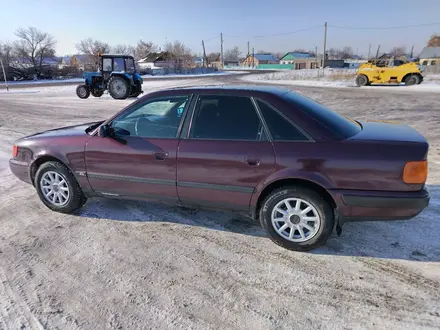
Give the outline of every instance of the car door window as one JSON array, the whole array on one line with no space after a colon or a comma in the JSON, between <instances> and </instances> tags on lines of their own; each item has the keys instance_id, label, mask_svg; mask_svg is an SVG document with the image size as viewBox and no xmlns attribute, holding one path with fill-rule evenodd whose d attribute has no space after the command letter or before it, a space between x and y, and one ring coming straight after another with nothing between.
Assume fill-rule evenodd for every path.
<instances>
[{"instance_id":1,"label":"car door window","mask_svg":"<svg viewBox=\"0 0 440 330\"><path fill-rule=\"evenodd\" d=\"M147 138L176 138L179 126L181 121L183 110L188 102L189 96L177 96L173 97L167 97L150 100L145 103L137 104L134 108L123 113L112 121L111 126L116 135L137 136Z\"/></svg>"},{"instance_id":2,"label":"car door window","mask_svg":"<svg viewBox=\"0 0 440 330\"><path fill-rule=\"evenodd\" d=\"M238 96L212 95L203 95L198 98L196 105L190 132L190 138L195 139L241 140L261 140L265 137L262 123L250 98Z\"/></svg>"},{"instance_id":3,"label":"car door window","mask_svg":"<svg viewBox=\"0 0 440 330\"><path fill-rule=\"evenodd\" d=\"M297 128L292 124L285 118L269 105L265 102L259 100L257 103L259 108L266 123L274 141L308 141L309 139Z\"/></svg>"}]
</instances>

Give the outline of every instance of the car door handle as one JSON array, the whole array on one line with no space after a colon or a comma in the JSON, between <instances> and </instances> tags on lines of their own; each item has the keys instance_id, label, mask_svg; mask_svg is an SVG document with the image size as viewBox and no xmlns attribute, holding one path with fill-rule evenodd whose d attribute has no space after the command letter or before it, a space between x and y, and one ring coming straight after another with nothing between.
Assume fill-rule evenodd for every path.
<instances>
[{"instance_id":1,"label":"car door handle","mask_svg":"<svg viewBox=\"0 0 440 330\"><path fill-rule=\"evenodd\" d=\"M169 153L167 152L153 152L153 156L154 156L156 160L165 160L169 155Z\"/></svg>"},{"instance_id":2,"label":"car door handle","mask_svg":"<svg viewBox=\"0 0 440 330\"><path fill-rule=\"evenodd\" d=\"M260 158L256 157L246 157L245 159L248 164L248 165L253 166L258 166L260 163Z\"/></svg>"}]
</instances>

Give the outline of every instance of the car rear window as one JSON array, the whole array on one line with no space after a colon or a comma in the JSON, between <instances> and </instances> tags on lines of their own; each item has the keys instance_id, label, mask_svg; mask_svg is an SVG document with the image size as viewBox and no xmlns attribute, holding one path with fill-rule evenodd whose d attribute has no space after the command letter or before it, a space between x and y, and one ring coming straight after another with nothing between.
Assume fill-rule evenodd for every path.
<instances>
[{"instance_id":1,"label":"car rear window","mask_svg":"<svg viewBox=\"0 0 440 330\"><path fill-rule=\"evenodd\" d=\"M289 91L282 95L289 102L300 108L312 117L324 125L333 132L345 139L355 135L361 131L362 129L361 125L354 121L330 109L316 101L313 100L305 96L294 93Z\"/></svg>"}]
</instances>

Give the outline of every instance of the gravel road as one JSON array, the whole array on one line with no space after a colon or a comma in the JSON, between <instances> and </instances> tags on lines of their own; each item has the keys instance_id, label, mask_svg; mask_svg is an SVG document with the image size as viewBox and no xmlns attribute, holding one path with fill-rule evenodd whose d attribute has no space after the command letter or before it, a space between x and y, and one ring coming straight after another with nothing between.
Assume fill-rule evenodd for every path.
<instances>
[{"instance_id":1,"label":"gravel road","mask_svg":"<svg viewBox=\"0 0 440 330\"><path fill-rule=\"evenodd\" d=\"M79 215L64 215L52 212L41 203L32 187L17 180L9 171L7 162L14 139L45 129L103 119L132 101L115 101L106 95L99 99L80 100L75 95L75 86L39 87L0 93L0 329L280 329L440 329L440 174L440 96L433 93L409 93L401 88L394 91L363 88L322 88L294 87L300 92L355 118L366 119L391 119L410 124L424 134L431 144L429 186L432 195L431 206L415 219L407 221L346 224L341 237L333 235L326 246L310 253L298 253L285 250L272 243L255 223L226 213L193 210L143 203L98 199L89 201ZM173 86L241 83L236 76L153 82L146 82L144 89L151 90Z\"/></svg>"}]
</instances>

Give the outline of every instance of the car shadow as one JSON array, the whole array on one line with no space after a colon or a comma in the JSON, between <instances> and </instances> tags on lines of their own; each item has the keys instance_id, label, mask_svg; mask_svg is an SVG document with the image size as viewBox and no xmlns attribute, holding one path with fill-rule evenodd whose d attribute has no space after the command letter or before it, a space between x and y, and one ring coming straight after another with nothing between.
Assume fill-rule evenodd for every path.
<instances>
[{"instance_id":1,"label":"car shadow","mask_svg":"<svg viewBox=\"0 0 440 330\"><path fill-rule=\"evenodd\" d=\"M324 247L318 248L308 253L319 255L328 255L396 259L416 261L431 261L440 262L440 240L437 236L440 232L440 185L427 185L431 195L430 205L420 214L411 220L399 221L376 221L348 223L343 226L342 236L338 236L334 232ZM202 227L214 230L226 231L244 235L263 237L268 237L258 223L247 217L231 213L193 209L175 206L170 206L148 202L124 201L112 199L97 198L90 200L78 214L78 216L127 222L162 222Z\"/></svg>"}]
</instances>

